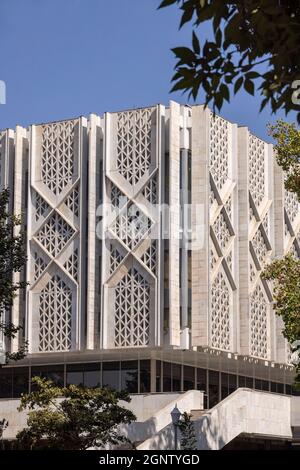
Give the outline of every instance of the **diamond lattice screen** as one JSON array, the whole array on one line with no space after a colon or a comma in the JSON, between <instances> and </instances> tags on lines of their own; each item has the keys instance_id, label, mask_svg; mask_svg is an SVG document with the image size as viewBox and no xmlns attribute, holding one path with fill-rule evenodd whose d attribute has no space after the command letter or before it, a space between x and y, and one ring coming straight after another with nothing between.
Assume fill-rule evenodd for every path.
<instances>
[{"instance_id":1,"label":"diamond lattice screen","mask_svg":"<svg viewBox=\"0 0 300 470\"><path fill-rule=\"evenodd\" d=\"M110 273L113 273L117 268L121 262L123 258L123 257L119 250L111 245L110 250Z\"/></svg>"},{"instance_id":2,"label":"diamond lattice screen","mask_svg":"<svg viewBox=\"0 0 300 470\"><path fill-rule=\"evenodd\" d=\"M115 293L115 347L147 346L149 342L150 322L150 288L149 284L137 270L133 268L125 275L116 288Z\"/></svg>"},{"instance_id":3,"label":"diamond lattice screen","mask_svg":"<svg viewBox=\"0 0 300 470\"><path fill-rule=\"evenodd\" d=\"M299 204L298 200L297 195L293 193L286 190L285 191L285 209L289 219L292 224L295 220L299 212Z\"/></svg>"},{"instance_id":4,"label":"diamond lattice screen","mask_svg":"<svg viewBox=\"0 0 300 470\"><path fill-rule=\"evenodd\" d=\"M233 302L233 289L228 279L226 272L230 272L233 278L234 276L233 269L235 254L233 247L235 235L233 227L233 193L227 194L223 197L223 189L226 183L231 182L230 165L230 160L231 156L229 146L229 123L220 117L211 115L210 124L209 159L209 164L210 176L214 181L216 188L210 187L210 214L211 224L210 228L211 232L210 245L210 281L211 285L210 292L210 343L211 347L223 350L231 350L232 344Z\"/></svg>"},{"instance_id":5,"label":"diamond lattice screen","mask_svg":"<svg viewBox=\"0 0 300 470\"><path fill-rule=\"evenodd\" d=\"M142 257L142 260L147 267L155 274L156 274L157 264L157 241L153 240L150 245L148 249L147 249Z\"/></svg>"},{"instance_id":6,"label":"diamond lattice screen","mask_svg":"<svg viewBox=\"0 0 300 470\"><path fill-rule=\"evenodd\" d=\"M75 216L78 217L79 215L79 191L78 187L75 187L71 192L67 198L65 202L66 205Z\"/></svg>"},{"instance_id":7,"label":"diamond lattice screen","mask_svg":"<svg viewBox=\"0 0 300 470\"><path fill-rule=\"evenodd\" d=\"M223 272L219 271L212 285L211 294L212 292L211 307L211 347L224 350L230 350L231 342L231 325L230 318L232 314L231 307L230 291L226 283Z\"/></svg>"},{"instance_id":8,"label":"diamond lattice screen","mask_svg":"<svg viewBox=\"0 0 300 470\"><path fill-rule=\"evenodd\" d=\"M251 197L249 196L250 245L249 262L249 278L250 286L249 301L250 317L249 321L250 339L250 355L261 358L268 359L268 337L270 333L268 320L270 305L264 294L265 289L260 279L262 271L270 259L272 252L269 227L270 221L270 210L266 212L268 202L267 197L268 191L266 179L266 158L265 143L258 138L250 134L249 137L249 190Z\"/></svg>"},{"instance_id":9,"label":"diamond lattice screen","mask_svg":"<svg viewBox=\"0 0 300 470\"><path fill-rule=\"evenodd\" d=\"M40 194L36 193L35 194L35 221L38 222L40 218L44 216L47 212L49 208L49 207L48 203L44 200Z\"/></svg>"},{"instance_id":10,"label":"diamond lattice screen","mask_svg":"<svg viewBox=\"0 0 300 470\"><path fill-rule=\"evenodd\" d=\"M252 241L252 245L254 249L254 251L259 262L260 266L264 266L266 258L268 253L268 249L264 240L261 229L259 228L256 233Z\"/></svg>"},{"instance_id":11,"label":"diamond lattice screen","mask_svg":"<svg viewBox=\"0 0 300 470\"><path fill-rule=\"evenodd\" d=\"M35 251L34 256L34 279L35 281L40 278L41 275L45 270L47 266L47 264L41 256L39 256Z\"/></svg>"},{"instance_id":12,"label":"diamond lattice screen","mask_svg":"<svg viewBox=\"0 0 300 470\"><path fill-rule=\"evenodd\" d=\"M48 283L42 291L40 295L39 318L39 351L45 352L54 351L66 351L71 349L72 313L72 293L66 284L62 281L58 275L55 275Z\"/></svg>"},{"instance_id":13,"label":"diamond lattice screen","mask_svg":"<svg viewBox=\"0 0 300 470\"><path fill-rule=\"evenodd\" d=\"M42 127L42 147L41 170L41 175L43 183L55 194L60 194L63 189L72 181L74 170L74 131L75 121L63 121L65 122L60 122L48 124Z\"/></svg>"},{"instance_id":14,"label":"diamond lattice screen","mask_svg":"<svg viewBox=\"0 0 300 470\"><path fill-rule=\"evenodd\" d=\"M39 149L39 137L41 132L41 144L40 151L33 155L36 165L40 172L35 169L31 175L31 190L33 206L32 221L30 269L32 286L32 295L39 297L39 335L37 339L33 333L32 351L65 351L71 348L71 337L76 337L76 322L71 322L73 315L77 314L75 297L78 296L80 248L79 238L80 234L80 176L77 171L80 166L80 139L81 125L78 119L45 124L37 127L37 144L32 148ZM50 276L51 280L45 285L44 278Z\"/></svg>"},{"instance_id":15,"label":"diamond lattice screen","mask_svg":"<svg viewBox=\"0 0 300 470\"><path fill-rule=\"evenodd\" d=\"M268 324L268 305L264 297L260 284L258 284L253 292L250 297L250 355L260 358L264 358L264 359L268 357L268 333L269 329Z\"/></svg>"},{"instance_id":16,"label":"diamond lattice screen","mask_svg":"<svg viewBox=\"0 0 300 470\"><path fill-rule=\"evenodd\" d=\"M56 212L54 212L42 227L39 231L37 235L37 239L49 253L53 256L57 256L68 242L73 235L74 231L70 225Z\"/></svg>"},{"instance_id":17,"label":"diamond lattice screen","mask_svg":"<svg viewBox=\"0 0 300 470\"><path fill-rule=\"evenodd\" d=\"M229 242L231 237L226 221L222 212L220 212L213 226L213 229L219 244L222 250L225 250L228 245Z\"/></svg>"},{"instance_id":18,"label":"diamond lattice screen","mask_svg":"<svg viewBox=\"0 0 300 470\"><path fill-rule=\"evenodd\" d=\"M259 206L263 199L265 195L265 177L266 179L265 170L265 143L258 138L250 134L249 137L249 188L255 204Z\"/></svg>"},{"instance_id":19,"label":"diamond lattice screen","mask_svg":"<svg viewBox=\"0 0 300 470\"><path fill-rule=\"evenodd\" d=\"M219 116L215 115L216 116L211 115L210 134L210 141L209 145L210 149L210 171L217 186L220 190L229 178L229 151L228 122Z\"/></svg>"},{"instance_id":20,"label":"diamond lattice screen","mask_svg":"<svg viewBox=\"0 0 300 470\"><path fill-rule=\"evenodd\" d=\"M115 332L107 331L108 343L113 347L145 346L149 344L150 330L150 278L157 279L158 251L156 241L147 242L158 222L154 211L149 208L149 204L157 204L159 200L159 169L154 166L157 161L156 130L154 125L156 108L146 108L121 112L113 116L114 124L110 129L115 135L111 134L111 144L116 151L111 158L116 158L116 170L109 170L109 162L105 181L108 200L110 204L110 212L107 222L107 226L105 250L104 254L106 271L105 276L107 284L115 294L114 301L109 301L106 308L111 309L111 314L114 319ZM134 264L125 276L123 271L133 260Z\"/></svg>"},{"instance_id":21,"label":"diamond lattice screen","mask_svg":"<svg viewBox=\"0 0 300 470\"><path fill-rule=\"evenodd\" d=\"M123 112L118 114L117 127L117 167L122 176L132 185L137 184L149 168L151 161L151 118L152 110L149 108Z\"/></svg>"},{"instance_id":22,"label":"diamond lattice screen","mask_svg":"<svg viewBox=\"0 0 300 470\"><path fill-rule=\"evenodd\" d=\"M143 213L141 209L134 204L131 204L122 212L118 215L112 227L113 231L122 242L131 250L136 246L149 230L152 224L150 219Z\"/></svg>"},{"instance_id":23,"label":"diamond lattice screen","mask_svg":"<svg viewBox=\"0 0 300 470\"><path fill-rule=\"evenodd\" d=\"M152 204L156 204L157 202L157 175L154 175L147 184L144 189L143 192L144 197Z\"/></svg>"},{"instance_id":24,"label":"diamond lattice screen","mask_svg":"<svg viewBox=\"0 0 300 470\"><path fill-rule=\"evenodd\" d=\"M78 281L78 268L79 260L78 253L78 249L76 248L72 254L67 260L64 265L65 270L66 269L76 282Z\"/></svg>"}]
</instances>

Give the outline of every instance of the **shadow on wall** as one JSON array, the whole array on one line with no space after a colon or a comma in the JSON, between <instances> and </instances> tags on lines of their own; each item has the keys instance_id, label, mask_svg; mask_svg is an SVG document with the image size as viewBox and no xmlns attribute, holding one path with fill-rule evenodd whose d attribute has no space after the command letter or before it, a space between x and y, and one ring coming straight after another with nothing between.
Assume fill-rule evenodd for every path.
<instances>
[{"instance_id":1,"label":"shadow on wall","mask_svg":"<svg viewBox=\"0 0 300 470\"><path fill-rule=\"evenodd\" d=\"M211 450L211 445L210 447L209 442L214 442L218 441L218 448L221 449L225 445L225 441L222 439L219 427L216 426L216 422L209 417L204 415L200 420L194 423L195 427L196 434L197 440L197 448L203 450Z\"/></svg>"},{"instance_id":2,"label":"shadow on wall","mask_svg":"<svg viewBox=\"0 0 300 470\"><path fill-rule=\"evenodd\" d=\"M153 437L150 444L148 449L151 450L173 450L175 447L174 431L174 427L171 423L163 429ZM178 449L180 449L180 434L178 431Z\"/></svg>"},{"instance_id":3,"label":"shadow on wall","mask_svg":"<svg viewBox=\"0 0 300 470\"><path fill-rule=\"evenodd\" d=\"M209 442L214 442L218 441L218 447L223 449L225 443L220 434L220 430L212 420L210 420L208 416L203 416L200 421L194 422L197 440L197 448L203 450L210 450ZM175 447L175 442L174 427L171 423L156 434L156 429L155 420L148 420L147 427L143 431L148 438L152 438L147 449L152 450L173 450ZM180 449L180 431L178 431L178 449ZM138 446L138 438L135 441ZM146 423L135 423L138 424L147 424ZM140 439L140 441L144 441L145 439ZM139 431L136 432L137 436Z\"/></svg>"}]
</instances>

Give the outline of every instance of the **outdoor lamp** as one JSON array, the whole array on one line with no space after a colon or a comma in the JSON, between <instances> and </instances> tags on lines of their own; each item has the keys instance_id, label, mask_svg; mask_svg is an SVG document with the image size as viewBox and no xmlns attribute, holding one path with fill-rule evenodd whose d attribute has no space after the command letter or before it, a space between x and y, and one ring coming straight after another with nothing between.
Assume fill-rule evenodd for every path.
<instances>
[{"instance_id":1,"label":"outdoor lamp","mask_svg":"<svg viewBox=\"0 0 300 470\"><path fill-rule=\"evenodd\" d=\"M178 426L180 420L181 414L181 413L176 404L172 411L171 410L171 415L172 423L174 427L174 436L175 446L175 450L177 450L178 446L177 440Z\"/></svg>"}]
</instances>

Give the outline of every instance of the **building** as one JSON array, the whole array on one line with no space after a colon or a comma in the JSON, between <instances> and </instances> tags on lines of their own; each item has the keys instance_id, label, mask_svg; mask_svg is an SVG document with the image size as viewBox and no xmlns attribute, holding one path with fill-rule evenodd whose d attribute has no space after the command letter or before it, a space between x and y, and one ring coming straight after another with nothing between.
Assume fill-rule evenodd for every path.
<instances>
[{"instance_id":1,"label":"building","mask_svg":"<svg viewBox=\"0 0 300 470\"><path fill-rule=\"evenodd\" d=\"M27 292L20 292L7 318L25 327L18 337L9 343L2 341L2 349L17 350L24 337L29 340L29 354L24 360L4 366L0 371L0 398L13 398L30 389L30 377L39 374L52 378L57 384L82 383L89 386L108 385L117 388L127 388L132 394L181 392L194 389L206 392L206 408L210 408L239 387L291 395L294 369L289 361L289 348L281 333L282 323L272 310L272 286L261 278L262 268L272 259L290 251L300 257L300 213L296 197L284 190L283 173L275 162L272 146L252 134L248 129L229 122L201 106L183 106L171 101L169 107L159 106L129 110L36 125L1 132L0 175L1 188L8 186L11 190L11 210L22 215L27 236L28 263L24 272L14 276L29 281Z\"/></svg>"}]
</instances>

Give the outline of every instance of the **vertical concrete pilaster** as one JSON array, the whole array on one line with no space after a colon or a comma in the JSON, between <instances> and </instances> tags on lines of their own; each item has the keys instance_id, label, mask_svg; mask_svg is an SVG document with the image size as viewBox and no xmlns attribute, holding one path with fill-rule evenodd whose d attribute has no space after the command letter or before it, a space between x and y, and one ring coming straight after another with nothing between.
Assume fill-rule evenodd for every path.
<instances>
[{"instance_id":1,"label":"vertical concrete pilaster","mask_svg":"<svg viewBox=\"0 0 300 470\"><path fill-rule=\"evenodd\" d=\"M192 231L198 240L192 250L192 346L203 346L208 345L209 341L208 335L209 327L209 287L208 283L209 275L209 181L208 157L209 153L209 110L205 110L202 106L193 106L192 109L192 220Z\"/></svg>"}]
</instances>

